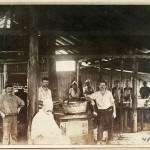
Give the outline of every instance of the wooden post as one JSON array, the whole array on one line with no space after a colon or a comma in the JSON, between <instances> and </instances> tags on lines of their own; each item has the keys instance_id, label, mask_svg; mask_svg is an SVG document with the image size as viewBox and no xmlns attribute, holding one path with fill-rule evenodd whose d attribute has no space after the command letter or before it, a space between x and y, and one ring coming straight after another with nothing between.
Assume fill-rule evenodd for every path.
<instances>
[{"instance_id":1,"label":"wooden post","mask_svg":"<svg viewBox=\"0 0 150 150\"><path fill-rule=\"evenodd\" d=\"M121 59L121 87L123 87L123 71L124 63L123 59Z\"/></svg>"},{"instance_id":2,"label":"wooden post","mask_svg":"<svg viewBox=\"0 0 150 150\"><path fill-rule=\"evenodd\" d=\"M76 64L76 74L78 86L79 86L79 82L80 74L80 64L81 66L80 62L77 61Z\"/></svg>"},{"instance_id":3,"label":"wooden post","mask_svg":"<svg viewBox=\"0 0 150 150\"><path fill-rule=\"evenodd\" d=\"M112 92L113 79L114 68L113 61L113 57L111 60L111 67L110 78L110 82L109 87Z\"/></svg>"},{"instance_id":4,"label":"wooden post","mask_svg":"<svg viewBox=\"0 0 150 150\"><path fill-rule=\"evenodd\" d=\"M55 50L56 46L55 45L56 41L56 37L55 35L51 35L51 34L47 36L47 48L48 46L47 53L48 57L47 61L47 65L48 77L50 82L49 87L50 88L52 92L52 96L53 98L55 97L59 97L58 84L57 76L56 67L56 59L54 58L49 57L52 55L56 56L55 55L55 52L56 48ZM51 13L51 9L48 9L47 12L47 20L50 20L51 18L49 14ZM58 10L53 10L56 11Z\"/></svg>"},{"instance_id":5,"label":"wooden post","mask_svg":"<svg viewBox=\"0 0 150 150\"><path fill-rule=\"evenodd\" d=\"M29 102L28 111L28 141L30 144L30 138L31 126L32 120L34 116L38 110L37 99L38 101L38 77L39 73L38 72L39 66L38 49L38 37L37 20L36 13L33 7L30 7L31 20L30 29L29 46L29 53L28 70L28 98Z\"/></svg>"},{"instance_id":6,"label":"wooden post","mask_svg":"<svg viewBox=\"0 0 150 150\"><path fill-rule=\"evenodd\" d=\"M7 80L8 82L8 68L7 64L4 64L3 69L3 77L4 81L3 79L4 83L3 81L4 84L3 85L5 86Z\"/></svg>"},{"instance_id":7,"label":"wooden post","mask_svg":"<svg viewBox=\"0 0 150 150\"><path fill-rule=\"evenodd\" d=\"M141 131L143 131L143 110L139 110L141 111Z\"/></svg>"},{"instance_id":8,"label":"wooden post","mask_svg":"<svg viewBox=\"0 0 150 150\"><path fill-rule=\"evenodd\" d=\"M132 108L132 132L137 132L137 81L138 67L138 62L136 57L134 57L133 60L133 81L132 79L133 85L133 93Z\"/></svg>"},{"instance_id":9,"label":"wooden post","mask_svg":"<svg viewBox=\"0 0 150 150\"><path fill-rule=\"evenodd\" d=\"M57 94L59 93L56 93L58 88L57 81L56 65L56 60L54 58L48 57L47 64L48 76L50 84L49 85L50 90L51 88L52 93L52 97L57 97ZM51 37L53 36L48 36L48 44L47 42L48 46L47 54L48 56L52 55L55 55L55 36Z\"/></svg>"},{"instance_id":10,"label":"wooden post","mask_svg":"<svg viewBox=\"0 0 150 150\"><path fill-rule=\"evenodd\" d=\"M120 114L120 129L122 133L124 130L123 126L124 127L123 125L124 119L124 114L122 106L123 104L123 98L121 94L121 101ZM123 67L124 63L123 65L123 60L121 60L121 89L123 86Z\"/></svg>"},{"instance_id":11,"label":"wooden post","mask_svg":"<svg viewBox=\"0 0 150 150\"><path fill-rule=\"evenodd\" d=\"M99 81L102 81L103 79L103 72L102 59L100 59L99 62Z\"/></svg>"}]
</instances>

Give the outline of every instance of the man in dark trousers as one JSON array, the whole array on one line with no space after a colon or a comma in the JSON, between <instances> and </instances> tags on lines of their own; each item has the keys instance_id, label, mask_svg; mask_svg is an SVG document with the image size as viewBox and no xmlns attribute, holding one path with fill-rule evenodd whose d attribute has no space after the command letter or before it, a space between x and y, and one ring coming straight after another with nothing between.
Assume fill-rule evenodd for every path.
<instances>
[{"instance_id":1,"label":"man in dark trousers","mask_svg":"<svg viewBox=\"0 0 150 150\"><path fill-rule=\"evenodd\" d=\"M119 80L115 80L114 83L114 87L112 89L112 94L115 101L116 109L116 114L117 114L115 119L115 123L113 123L117 126L115 126L118 131L119 126L117 125L120 125L120 116L121 118L120 113L120 108L119 108L122 102L123 98L123 89L124 88L120 87L120 81Z\"/></svg>"},{"instance_id":2,"label":"man in dark trousers","mask_svg":"<svg viewBox=\"0 0 150 150\"><path fill-rule=\"evenodd\" d=\"M1 95L0 98L0 113L3 119L3 139L2 144L7 144L5 145L12 144L17 144L17 116L21 108L25 105L23 100L21 99L17 96L13 94L13 90L14 90L12 85L6 85L5 87L6 93L5 95Z\"/></svg>"},{"instance_id":3,"label":"man in dark trousers","mask_svg":"<svg viewBox=\"0 0 150 150\"><path fill-rule=\"evenodd\" d=\"M18 114L19 128L20 129L19 132L20 134L25 133L26 135L27 129L27 93L23 91L25 90L22 88L21 89L17 89L19 90L14 94L23 100L25 104L25 106L21 109L19 114Z\"/></svg>"},{"instance_id":4,"label":"man in dark trousers","mask_svg":"<svg viewBox=\"0 0 150 150\"><path fill-rule=\"evenodd\" d=\"M110 143L111 140L113 140L113 118L117 117L116 116L116 110L115 106L114 99L111 92L106 89L107 86L105 81L101 81L99 84L99 91L96 92L88 96L91 100L92 105L95 105L95 101L94 103L93 99L94 101L95 99L98 110L97 111L98 127L97 140L97 144L102 144L103 132L106 128L107 126L108 132L108 143L106 144Z\"/></svg>"}]
</instances>

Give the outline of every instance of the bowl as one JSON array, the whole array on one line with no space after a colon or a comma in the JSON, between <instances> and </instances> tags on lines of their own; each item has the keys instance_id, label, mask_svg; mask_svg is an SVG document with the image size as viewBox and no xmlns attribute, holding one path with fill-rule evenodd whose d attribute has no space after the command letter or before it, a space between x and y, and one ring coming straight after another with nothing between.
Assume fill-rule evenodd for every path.
<instances>
[{"instance_id":1,"label":"bowl","mask_svg":"<svg viewBox=\"0 0 150 150\"><path fill-rule=\"evenodd\" d=\"M73 101L75 102L70 102L62 105L64 110L64 113L67 114L74 114L85 113L87 108L87 101L82 102L84 101Z\"/></svg>"}]
</instances>

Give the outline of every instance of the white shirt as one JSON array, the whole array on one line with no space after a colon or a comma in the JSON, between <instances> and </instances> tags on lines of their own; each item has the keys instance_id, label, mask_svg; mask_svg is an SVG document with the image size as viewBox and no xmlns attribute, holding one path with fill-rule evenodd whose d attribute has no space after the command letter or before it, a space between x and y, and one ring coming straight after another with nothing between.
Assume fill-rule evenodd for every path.
<instances>
[{"instance_id":1,"label":"white shirt","mask_svg":"<svg viewBox=\"0 0 150 150\"><path fill-rule=\"evenodd\" d=\"M44 105L48 104L49 110L51 110L52 112L53 108L53 103L52 99L51 90L47 88L45 91L42 86L41 88L40 86L39 91L39 95L38 100L43 101L43 105Z\"/></svg>"},{"instance_id":2,"label":"white shirt","mask_svg":"<svg viewBox=\"0 0 150 150\"><path fill-rule=\"evenodd\" d=\"M109 108L109 107L114 105L114 99L111 92L107 90L106 90L104 95L101 94L100 91L94 93L88 96L91 97L89 98L96 100L97 105L98 109L105 109Z\"/></svg>"}]
</instances>

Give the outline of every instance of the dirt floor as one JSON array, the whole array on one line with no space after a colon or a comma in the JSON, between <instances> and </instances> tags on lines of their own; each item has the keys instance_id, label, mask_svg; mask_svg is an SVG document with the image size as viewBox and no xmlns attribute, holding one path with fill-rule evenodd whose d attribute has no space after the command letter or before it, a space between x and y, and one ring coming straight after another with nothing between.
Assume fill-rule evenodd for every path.
<instances>
[{"instance_id":1,"label":"dirt floor","mask_svg":"<svg viewBox=\"0 0 150 150\"><path fill-rule=\"evenodd\" d=\"M140 127L140 123L138 123L138 132L136 133L131 133L130 130L131 130L129 127L126 133L117 132L120 130L114 130L114 138L112 142L108 144L113 145L134 145L132 146L139 145L149 145L150 143L150 123L144 123L144 131L139 131L141 130ZM26 132L22 132L25 131L26 131L26 127L23 125L18 125L19 129L18 130L18 145L26 145L27 143L27 139ZM2 128L0 123L0 145L2 141ZM89 142L86 144L91 145L96 145L96 142L89 143ZM106 145L106 142L104 141L103 140L102 145ZM77 143L72 143L73 145L77 145ZM94 135L89 138L94 138ZM84 142L83 145L85 144ZM82 145L81 143L80 145Z\"/></svg>"}]
</instances>

